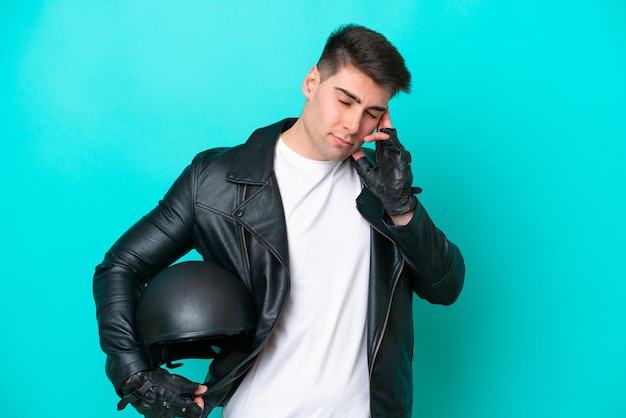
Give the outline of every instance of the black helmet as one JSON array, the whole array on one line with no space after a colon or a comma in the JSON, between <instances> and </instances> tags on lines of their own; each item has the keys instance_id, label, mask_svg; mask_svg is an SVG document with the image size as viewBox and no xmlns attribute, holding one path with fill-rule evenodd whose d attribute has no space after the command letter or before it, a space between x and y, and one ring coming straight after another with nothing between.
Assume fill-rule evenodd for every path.
<instances>
[{"instance_id":1,"label":"black helmet","mask_svg":"<svg viewBox=\"0 0 626 418\"><path fill-rule=\"evenodd\" d=\"M244 335L255 328L254 311L251 296L240 279L221 267L208 262L188 261L170 266L155 276L141 294L137 304L135 320L135 328L140 348L154 368L164 364L174 367L171 362L175 360L192 358L211 359L221 350L239 349Z\"/></svg>"}]
</instances>

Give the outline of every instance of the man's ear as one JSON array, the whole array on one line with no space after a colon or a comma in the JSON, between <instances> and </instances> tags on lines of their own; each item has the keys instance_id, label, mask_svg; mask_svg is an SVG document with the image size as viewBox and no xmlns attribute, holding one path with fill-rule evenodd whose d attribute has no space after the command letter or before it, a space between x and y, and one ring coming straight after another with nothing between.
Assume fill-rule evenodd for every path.
<instances>
[{"instance_id":1,"label":"man's ear","mask_svg":"<svg viewBox=\"0 0 626 418\"><path fill-rule=\"evenodd\" d=\"M302 86L302 91L305 97L308 99L312 96L317 87L320 83L320 75L317 66L313 66L310 70L304 80Z\"/></svg>"}]
</instances>

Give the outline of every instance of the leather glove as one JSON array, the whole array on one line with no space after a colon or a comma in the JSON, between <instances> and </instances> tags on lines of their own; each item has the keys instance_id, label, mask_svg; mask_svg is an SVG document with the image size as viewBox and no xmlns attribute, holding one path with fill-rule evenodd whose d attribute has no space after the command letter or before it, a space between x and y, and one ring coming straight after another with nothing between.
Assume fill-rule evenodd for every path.
<instances>
[{"instance_id":1,"label":"leather glove","mask_svg":"<svg viewBox=\"0 0 626 418\"><path fill-rule=\"evenodd\" d=\"M135 372L120 389L123 396L118 405L118 410L124 409L128 403L132 403L136 410L147 418L173 418L177 417L190 418L199 418L203 410L193 401L194 393L199 385L179 375L171 374L163 369Z\"/></svg>"},{"instance_id":2,"label":"leather glove","mask_svg":"<svg viewBox=\"0 0 626 418\"><path fill-rule=\"evenodd\" d=\"M412 186L413 177L410 166L411 158L410 153L404 149L397 136L396 130L392 128L383 128L379 130L389 135L389 139L376 141L376 151L375 155L377 166L373 168L364 157L353 162L354 167L363 180L367 188L381 201L386 212L390 215L399 215L413 210L417 204L416 194L423 190Z\"/></svg>"}]
</instances>

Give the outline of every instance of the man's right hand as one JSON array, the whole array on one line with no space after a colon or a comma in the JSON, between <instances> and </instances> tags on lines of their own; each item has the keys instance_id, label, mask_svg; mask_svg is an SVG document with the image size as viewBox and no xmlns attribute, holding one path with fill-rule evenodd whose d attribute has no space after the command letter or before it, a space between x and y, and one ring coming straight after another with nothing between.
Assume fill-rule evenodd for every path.
<instances>
[{"instance_id":1,"label":"man's right hand","mask_svg":"<svg viewBox=\"0 0 626 418\"><path fill-rule=\"evenodd\" d=\"M147 418L173 418L177 417L188 418L199 418L204 408L204 403L201 395L206 392L207 387L193 382L179 375L171 374L163 369L136 372L131 376L120 389L123 396L118 405L118 410L123 409L130 402L137 411Z\"/></svg>"}]
</instances>

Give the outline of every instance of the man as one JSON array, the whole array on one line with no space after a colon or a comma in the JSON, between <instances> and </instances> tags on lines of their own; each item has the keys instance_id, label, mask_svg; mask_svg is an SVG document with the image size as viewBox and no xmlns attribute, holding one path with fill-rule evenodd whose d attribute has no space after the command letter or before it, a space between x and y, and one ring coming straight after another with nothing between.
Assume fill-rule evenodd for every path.
<instances>
[{"instance_id":1,"label":"man","mask_svg":"<svg viewBox=\"0 0 626 418\"><path fill-rule=\"evenodd\" d=\"M452 304L463 286L464 264L459 249L436 228L415 195L409 157L391 124L388 101L400 91L409 91L410 75L400 54L382 35L357 25L347 25L331 34L318 63L306 76L301 89L306 99L300 118L284 120L254 132L245 144L232 148L212 149L199 154L180 176L156 208L124 234L109 251L94 275L94 290L102 347L107 355L106 371L117 391L147 416L206 416L212 408L222 404L224 417L410 417L412 408L413 292L432 303ZM133 326L134 307L144 285L160 271L194 248L207 260L219 264L240 277L252 294L258 319L251 348L246 354L223 352L212 363L205 384L199 385L163 371L152 372L136 343ZM376 155L360 147L366 142L376 142Z\"/></svg>"}]
</instances>

